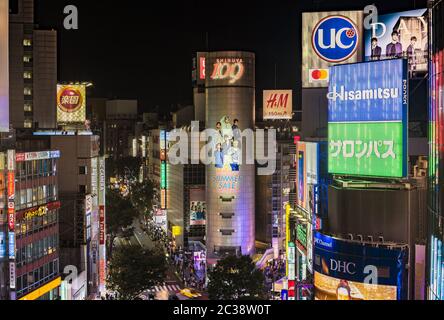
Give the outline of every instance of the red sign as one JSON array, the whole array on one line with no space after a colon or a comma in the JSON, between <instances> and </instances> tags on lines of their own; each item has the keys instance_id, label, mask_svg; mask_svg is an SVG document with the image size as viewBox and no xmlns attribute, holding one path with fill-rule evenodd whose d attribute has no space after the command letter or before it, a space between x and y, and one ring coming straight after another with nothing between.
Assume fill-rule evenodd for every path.
<instances>
[{"instance_id":1,"label":"red sign","mask_svg":"<svg viewBox=\"0 0 444 320\"><path fill-rule=\"evenodd\" d=\"M104 206L100 206L99 209L99 243L100 245L104 245L105 243L105 208Z\"/></svg>"},{"instance_id":2,"label":"red sign","mask_svg":"<svg viewBox=\"0 0 444 320\"><path fill-rule=\"evenodd\" d=\"M263 120L272 119L292 119L293 114L292 95L292 90L264 90L263 97Z\"/></svg>"},{"instance_id":3,"label":"red sign","mask_svg":"<svg viewBox=\"0 0 444 320\"><path fill-rule=\"evenodd\" d=\"M295 280L288 280L288 294L289 298L294 298L295 296Z\"/></svg>"},{"instance_id":4,"label":"red sign","mask_svg":"<svg viewBox=\"0 0 444 320\"><path fill-rule=\"evenodd\" d=\"M25 160L25 154L23 153L17 153L16 156L16 162L24 162Z\"/></svg>"},{"instance_id":5,"label":"red sign","mask_svg":"<svg viewBox=\"0 0 444 320\"><path fill-rule=\"evenodd\" d=\"M82 95L80 91L74 87L67 87L60 92L58 98L58 104L61 109L65 112L70 113L76 112L81 107L83 103L82 99L83 99Z\"/></svg>"},{"instance_id":6,"label":"red sign","mask_svg":"<svg viewBox=\"0 0 444 320\"><path fill-rule=\"evenodd\" d=\"M8 183L7 187L8 201L8 226L10 231L13 232L15 231L15 173L13 172L8 172Z\"/></svg>"},{"instance_id":7,"label":"red sign","mask_svg":"<svg viewBox=\"0 0 444 320\"><path fill-rule=\"evenodd\" d=\"M204 57L200 57L199 62L199 79L201 80L205 80L205 70L206 72L205 66L206 58Z\"/></svg>"}]
</instances>

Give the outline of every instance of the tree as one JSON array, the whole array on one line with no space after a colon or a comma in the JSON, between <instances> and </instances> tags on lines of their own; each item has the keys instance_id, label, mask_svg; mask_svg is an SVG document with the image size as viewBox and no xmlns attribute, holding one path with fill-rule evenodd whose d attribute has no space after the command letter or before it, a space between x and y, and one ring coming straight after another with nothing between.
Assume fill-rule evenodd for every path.
<instances>
[{"instance_id":1,"label":"tree","mask_svg":"<svg viewBox=\"0 0 444 320\"><path fill-rule=\"evenodd\" d=\"M135 218L139 217L139 212L137 211L129 200L122 197L118 191L108 188L106 194L106 201L107 205L106 220L107 234L109 234L108 255L111 259L112 255L113 243L115 238L121 230L122 228L126 228L132 224Z\"/></svg>"},{"instance_id":2,"label":"tree","mask_svg":"<svg viewBox=\"0 0 444 320\"><path fill-rule=\"evenodd\" d=\"M209 298L212 300L255 300L266 299L265 278L262 272L258 270L252 260L249 256L243 256L239 257L233 256L229 256L219 261L213 270L209 272L209 283L208 288Z\"/></svg>"},{"instance_id":3,"label":"tree","mask_svg":"<svg viewBox=\"0 0 444 320\"><path fill-rule=\"evenodd\" d=\"M116 176L120 178L126 177L127 178L138 178L139 173L141 164L141 158L129 157L124 157L116 159L112 158L108 158L106 164L108 176Z\"/></svg>"},{"instance_id":4,"label":"tree","mask_svg":"<svg viewBox=\"0 0 444 320\"><path fill-rule=\"evenodd\" d=\"M165 256L161 251L144 249L137 245L128 245L117 248L110 263L107 285L111 290L117 291L123 300L132 300L137 299L140 294L146 290L163 282L166 276L167 266Z\"/></svg>"},{"instance_id":5,"label":"tree","mask_svg":"<svg viewBox=\"0 0 444 320\"><path fill-rule=\"evenodd\" d=\"M152 202L154 191L153 184L148 180L143 181L145 182L140 183L138 182L133 185L131 189L131 200L134 206L139 212L143 214L149 214L152 208Z\"/></svg>"}]
</instances>

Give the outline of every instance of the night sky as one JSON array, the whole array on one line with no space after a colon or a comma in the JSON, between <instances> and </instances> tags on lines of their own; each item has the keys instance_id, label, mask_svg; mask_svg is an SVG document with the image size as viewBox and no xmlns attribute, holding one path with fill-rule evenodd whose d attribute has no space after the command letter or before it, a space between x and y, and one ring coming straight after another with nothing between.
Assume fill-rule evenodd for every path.
<instances>
[{"instance_id":1,"label":"night sky","mask_svg":"<svg viewBox=\"0 0 444 320\"><path fill-rule=\"evenodd\" d=\"M274 69L277 64L277 88L292 89L296 92L295 109L300 109L301 11L351 10L362 9L366 4L375 3L382 13L426 7L426 1L400 0L395 1L325 0L225 1L204 0L146 1L135 0L117 1L93 0L36 0L36 22L43 28L53 28L58 30L59 53L58 64L60 81L93 81L95 85L90 96L97 97L139 99L139 111L150 111L157 105L163 110L169 110L171 106L179 103L183 105L192 104L191 67L193 52L208 50L245 50L256 52L256 85L258 96L257 104L261 106L260 93L263 89L274 88ZM70 4L76 5L79 11L79 30L64 30L63 25L63 8ZM208 47L205 39L208 32Z\"/></svg>"}]
</instances>

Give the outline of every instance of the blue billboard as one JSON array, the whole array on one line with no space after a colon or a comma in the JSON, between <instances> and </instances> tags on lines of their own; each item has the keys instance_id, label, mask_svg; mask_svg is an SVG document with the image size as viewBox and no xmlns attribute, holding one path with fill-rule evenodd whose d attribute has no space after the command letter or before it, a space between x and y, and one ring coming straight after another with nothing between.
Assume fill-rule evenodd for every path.
<instances>
[{"instance_id":1,"label":"blue billboard","mask_svg":"<svg viewBox=\"0 0 444 320\"><path fill-rule=\"evenodd\" d=\"M315 286L317 290L317 296L323 299L334 299L338 297L341 290L348 293L349 298L357 300L398 300L406 298L405 294L407 253L407 246L398 246L391 248L382 245L376 246L334 238L320 233L314 233L314 256Z\"/></svg>"},{"instance_id":2,"label":"blue billboard","mask_svg":"<svg viewBox=\"0 0 444 320\"><path fill-rule=\"evenodd\" d=\"M10 232L8 233L9 243L9 259L11 260L15 260L15 234L14 232Z\"/></svg>"},{"instance_id":3,"label":"blue billboard","mask_svg":"<svg viewBox=\"0 0 444 320\"><path fill-rule=\"evenodd\" d=\"M408 113L408 86L407 61L402 59L393 59L374 62L370 62L342 65L337 65L330 68L330 81L328 97L329 103L328 122L388 122L395 121L406 122Z\"/></svg>"},{"instance_id":4,"label":"blue billboard","mask_svg":"<svg viewBox=\"0 0 444 320\"><path fill-rule=\"evenodd\" d=\"M0 259L4 259L6 256L6 239L5 234L4 232L0 232Z\"/></svg>"}]
</instances>

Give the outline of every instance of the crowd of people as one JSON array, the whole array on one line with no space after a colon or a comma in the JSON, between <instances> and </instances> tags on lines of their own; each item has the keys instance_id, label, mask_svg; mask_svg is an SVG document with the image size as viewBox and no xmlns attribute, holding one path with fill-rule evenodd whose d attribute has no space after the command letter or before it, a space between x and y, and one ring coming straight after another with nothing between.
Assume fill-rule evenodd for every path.
<instances>
[{"instance_id":1,"label":"crowd of people","mask_svg":"<svg viewBox=\"0 0 444 320\"><path fill-rule=\"evenodd\" d=\"M204 261L196 262L191 252L185 252L181 250L176 250L178 251L172 253L171 258L172 262L176 268L179 274L182 278L185 287L190 287L202 291L205 289L205 271L206 267Z\"/></svg>"},{"instance_id":2,"label":"crowd of people","mask_svg":"<svg viewBox=\"0 0 444 320\"><path fill-rule=\"evenodd\" d=\"M273 260L269 262L268 262L265 268L264 269L264 273L266 280L267 283L272 283L284 277L286 273L286 264L284 260Z\"/></svg>"}]
</instances>

